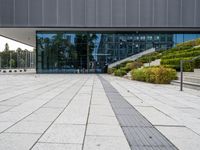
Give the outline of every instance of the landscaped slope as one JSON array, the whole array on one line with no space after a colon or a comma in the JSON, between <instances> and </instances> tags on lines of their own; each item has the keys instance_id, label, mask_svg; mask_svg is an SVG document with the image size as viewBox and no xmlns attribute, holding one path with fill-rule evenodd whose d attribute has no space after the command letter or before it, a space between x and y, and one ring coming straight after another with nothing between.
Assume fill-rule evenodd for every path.
<instances>
[{"instance_id":1,"label":"landscaped slope","mask_svg":"<svg viewBox=\"0 0 200 150\"><path fill-rule=\"evenodd\" d=\"M131 73L132 79L142 81L153 83L170 83L170 81L176 79L176 71L180 71L180 60L190 60L194 58L195 57L200 56L200 47L197 45L200 45L200 39L196 39L198 40L190 41L185 43L179 44L175 47L171 49L163 51L159 51L146 55L143 56L135 61L131 62L125 62L121 64L120 64L114 68L110 68L108 69L108 73L113 74L116 76L123 76L127 74L127 73L131 71ZM192 62L185 62L183 67L184 71L193 72L195 68L200 68L200 58ZM148 63L160 59L161 59L161 66L145 67L141 64Z\"/></svg>"}]
</instances>

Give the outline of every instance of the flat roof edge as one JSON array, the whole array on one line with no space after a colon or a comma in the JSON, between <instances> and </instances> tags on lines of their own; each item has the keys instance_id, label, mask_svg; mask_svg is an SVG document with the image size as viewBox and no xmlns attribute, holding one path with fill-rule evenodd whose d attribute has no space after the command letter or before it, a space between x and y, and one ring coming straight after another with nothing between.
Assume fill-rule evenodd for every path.
<instances>
[{"instance_id":1,"label":"flat roof edge","mask_svg":"<svg viewBox=\"0 0 200 150\"><path fill-rule=\"evenodd\" d=\"M70 31L107 31L124 32L143 32L200 32L200 27L31 27L23 26L25 27L19 26L21 27L0 27L0 29L7 28L20 28L18 29L23 28L29 29L28 28L37 30L38 31L63 31L61 30Z\"/></svg>"}]
</instances>

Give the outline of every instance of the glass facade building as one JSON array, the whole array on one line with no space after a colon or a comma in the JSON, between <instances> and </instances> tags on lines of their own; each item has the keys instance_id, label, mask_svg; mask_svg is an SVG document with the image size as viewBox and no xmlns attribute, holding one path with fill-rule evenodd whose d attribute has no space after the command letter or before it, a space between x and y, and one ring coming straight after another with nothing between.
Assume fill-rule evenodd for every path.
<instances>
[{"instance_id":1,"label":"glass facade building","mask_svg":"<svg viewBox=\"0 0 200 150\"><path fill-rule=\"evenodd\" d=\"M157 50L165 50L171 48L178 43L194 39L200 37L200 34L183 34L161 33L105 33L83 32L47 32L37 32L37 42L36 46L37 52L37 66L36 68L38 73L87 73L85 72L94 73L102 73L106 71L108 65L112 63L133 55L141 52L151 48L155 48Z\"/></svg>"}]
</instances>

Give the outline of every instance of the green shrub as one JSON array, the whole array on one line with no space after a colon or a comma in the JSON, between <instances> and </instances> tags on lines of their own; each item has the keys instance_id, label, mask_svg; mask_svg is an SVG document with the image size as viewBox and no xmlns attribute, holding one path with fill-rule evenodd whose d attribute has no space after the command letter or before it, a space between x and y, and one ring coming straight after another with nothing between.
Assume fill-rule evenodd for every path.
<instances>
[{"instance_id":1,"label":"green shrub","mask_svg":"<svg viewBox=\"0 0 200 150\"><path fill-rule=\"evenodd\" d=\"M196 40L189 41L175 45L178 47L191 47L200 45L200 38L198 39L194 39Z\"/></svg>"},{"instance_id":2,"label":"green shrub","mask_svg":"<svg viewBox=\"0 0 200 150\"><path fill-rule=\"evenodd\" d=\"M116 69L114 68L108 68L107 71L108 74L113 74Z\"/></svg>"},{"instance_id":3,"label":"green shrub","mask_svg":"<svg viewBox=\"0 0 200 150\"><path fill-rule=\"evenodd\" d=\"M194 68L200 68L200 58L198 59L196 59L194 63Z\"/></svg>"},{"instance_id":4,"label":"green shrub","mask_svg":"<svg viewBox=\"0 0 200 150\"><path fill-rule=\"evenodd\" d=\"M140 69L136 69L131 72L132 78L134 80L142 81L151 83L160 84L168 84L173 80L177 78L176 74L176 70L175 70L171 68L167 68L163 66L158 66L160 67L152 67Z\"/></svg>"},{"instance_id":5,"label":"green shrub","mask_svg":"<svg viewBox=\"0 0 200 150\"><path fill-rule=\"evenodd\" d=\"M162 55L162 53L160 52L153 52L155 53L148 54L141 57L136 61L138 61L143 63L147 63L153 61L157 59L160 59Z\"/></svg>"},{"instance_id":6,"label":"green shrub","mask_svg":"<svg viewBox=\"0 0 200 150\"><path fill-rule=\"evenodd\" d=\"M114 75L116 76L120 76L121 77L127 74L128 73L124 70L122 69L118 69L114 71Z\"/></svg>"},{"instance_id":7,"label":"green shrub","mask_svg":"<svg viewBox=\"0 0 200 150\"><path fill-rule=\"evenodd\" d=\"M125 67L127 63L130 63L134 61L126 61L116 66L115 68L119 69Z\"/></svg>"},{"instance_id":8,"label":"green shrub","mask_svg":"<svg viewBox=\"0 0 200 150\"><path fill-rule=\"evenodd\" d=\"M190 50L178 52L174 53L176 52L172 53L171 53L162 57L162 59L166 59L179 58L188 57L192 57L199 56L200 54L200 50L199 49L197 50Z\"/></svg>"}]
</instances>

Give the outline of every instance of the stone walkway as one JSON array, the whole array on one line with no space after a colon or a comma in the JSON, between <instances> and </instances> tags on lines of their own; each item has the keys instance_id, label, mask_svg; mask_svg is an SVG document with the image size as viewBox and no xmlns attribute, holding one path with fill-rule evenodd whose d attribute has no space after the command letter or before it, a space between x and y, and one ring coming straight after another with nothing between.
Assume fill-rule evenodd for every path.
<instances>
[{"instance_id":1,"label":"stone walkway","mask_svg":"<svg viewBox=\"0 0 200 150\"><path fill-rule=\"evenodd\" d=\"M176 87L168 85L161 85L161 86L126 80L127 79L118 78L106 75L92 75L41 75L27 74L25 75L0 75L0 150L69 150L125 150L134 149L127 137L126 133L121 126L121 122L117 118L115 110L113 109L107 92L104 88L101 78L113 86L123 98L128 103L148 120L155 129L166 139L180 149L187 150L187 149L196 150L200 145L200 95L193 90L188 90L180 93ZM157 149L168 149L159 146ZM143 149L154 149L146 147Z\"/></svg>"}]
</instances>

